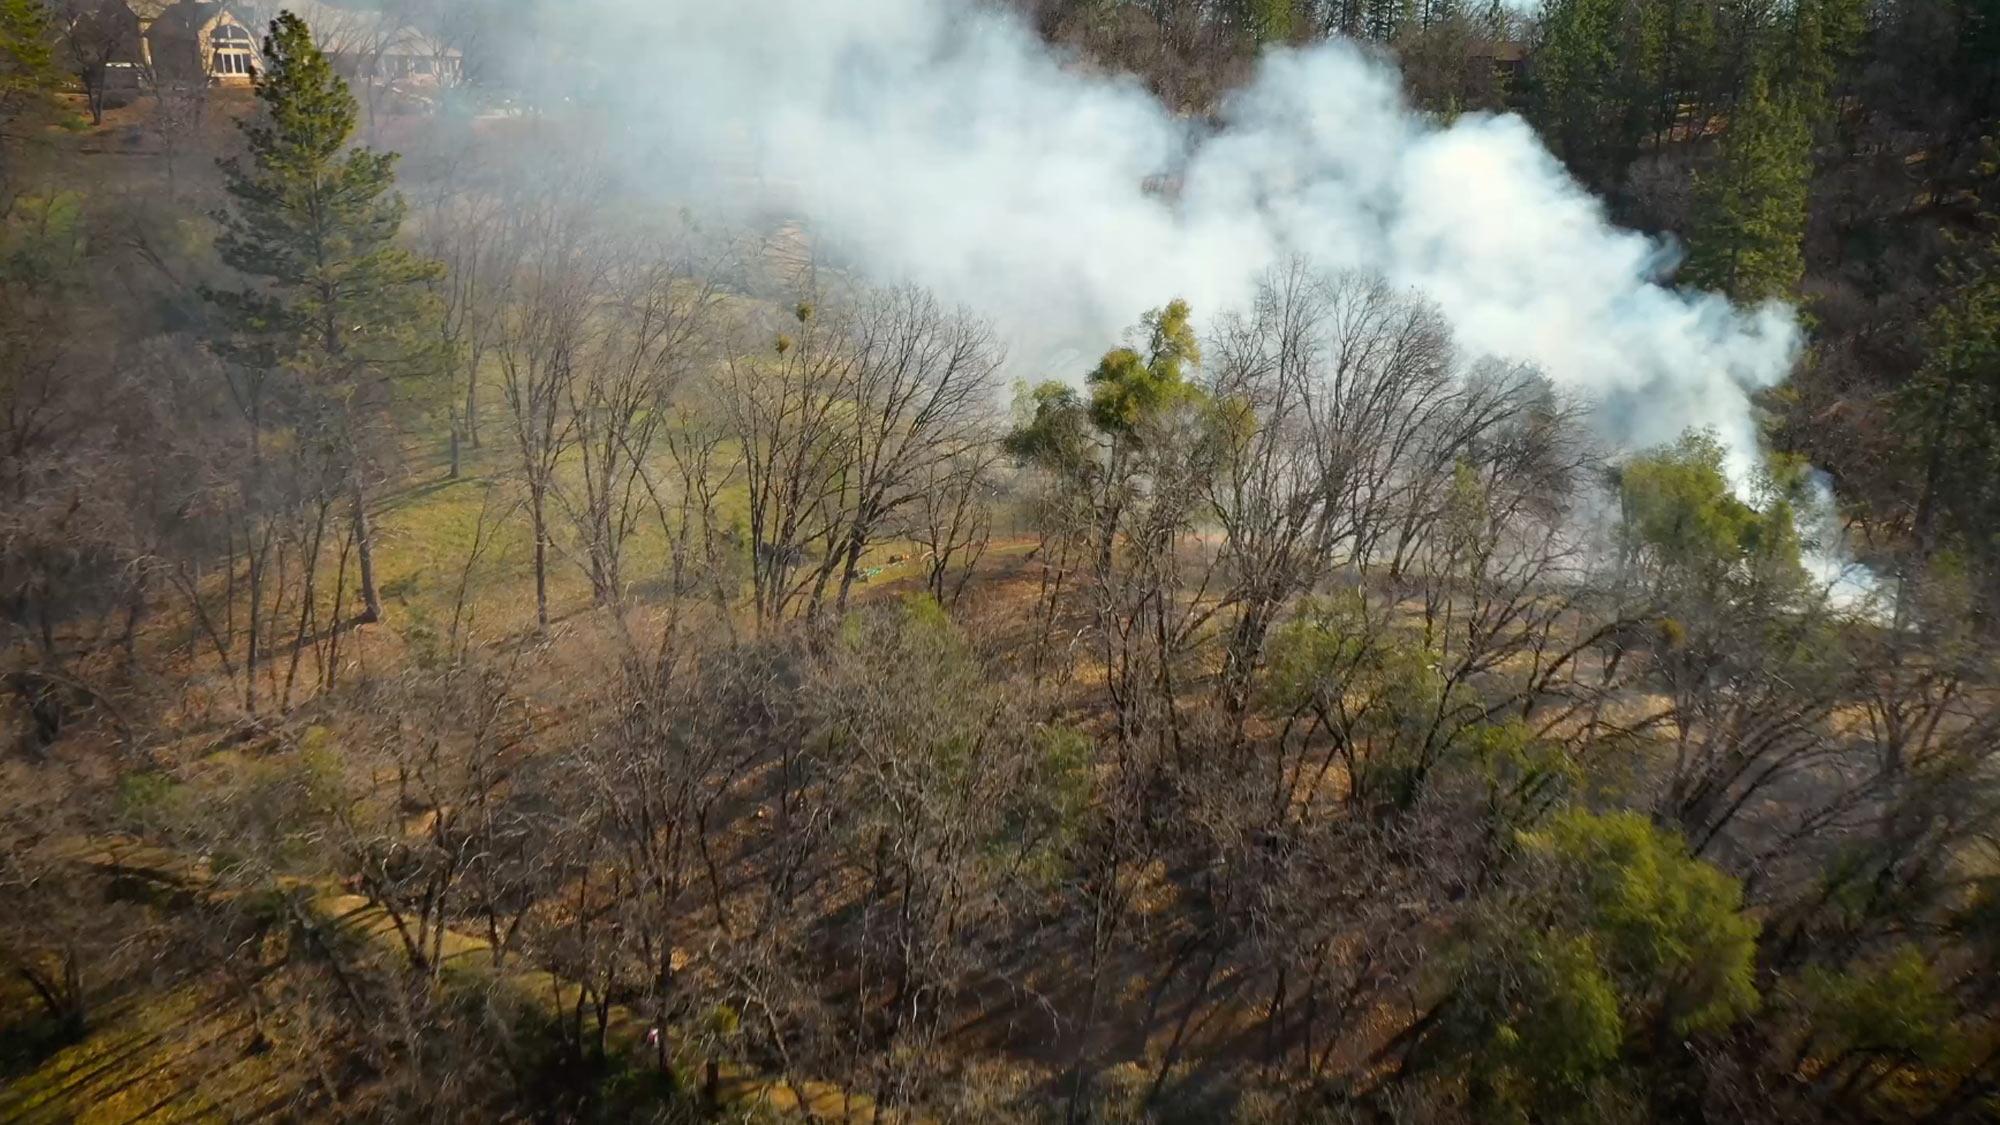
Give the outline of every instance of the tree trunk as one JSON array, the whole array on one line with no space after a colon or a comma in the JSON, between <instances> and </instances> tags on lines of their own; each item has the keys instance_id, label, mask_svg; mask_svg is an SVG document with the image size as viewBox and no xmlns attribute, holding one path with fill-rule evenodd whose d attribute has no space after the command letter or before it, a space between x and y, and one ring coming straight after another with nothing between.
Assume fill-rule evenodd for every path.
<instances>
[{"instance_id":1,"label":"tree trunk","mask_svg":"<svg viewBox=\"0 0 2000 1125\"><path fill-rule=\"evenodd\" d=\"M545 633L549 625L547 579L547 552L548 538L542 489L535 488L531 490L531 514L534 543L534 563L537 621L538 630Z\"/></svg>"},{"instance_id":2,"label":"tree trunk","mask_svg":"<svg viewBox=\"0 0 2000 1125\"><path fill-rule=\"evenodd\" d=\"M607 496L594 506L590 516L593 542L590 546L590 562L594 604L600 606L620 605L620 571L618 555L619 550L608 495L610 487L608 480L605 485Z\"/></svg>"},{"instance_id":3,"label":"tree trunk","mask_svg":"<svg viewBox=\"0 0 2000 1125\"><path fill-rule=\"evenodd\" d=\"M375 578L372 551L372 536L363 488L357 474L352 486L352 519L358 567L359 593L363 606L356 618L355 624L371 624L381 621L382 610Z\"/></svg>"},{"instance_id":4,"label":"tree trunk","mask_svg":"<svg viewBox=\"0 0 2000 1125\"><path fill-rule=\"evenodd\" d=\"M835 609L837 618L845 616L849 604L852 588L859 572L859 561L865 541L865 536L858 533L851 537L844 553L841 580L838 589Z\"/></svg>"},{"instance_id":5,"label":"tree trunk","mask_svg":"<svg viewBox=\"0 0 2000 1125\"><path fill-rule=\"evenodd\" d=\"M16 974L32 988L43 1005L48 1018L60 1025L68 1036L79 1036L88 1028L87 1013L83 999L80 968L74 950L67 950L64 955L61 980L55 980L26 967L17 968Z\"/></svg>"},{"instance_id":6,"label":"tree trunk","mask_svg":"<svg viewBox=\"0 0 2000 1125\"><path fill-rule=\"evenodd\" d=\"M481 448L478 424L478 362L476 358L469 364L470 370L468 376L464 412L465 435L470 447L475 450Z\"/></svg>"},{"instance_id":7,"label":"tree trunk","mask_svg":"<svg viewBox=\"0 0 2000 1125\"><path fill-rule=\"evenodd\" d=\"M120 642L128 675L135 673L138 667L138 655L136 647L136 637L146 610L148 571L142 566L136 569L128 595L128 605Z\"/></svg>"},{"instance_id":8,"label":"tree trunk","mask_svg":"<svg viewBox=\"0 0 2000 1125\"><path fill-rule=\"evenodd\" d=\"M256 680L260 658L259 635L262 588L262 557L252 552L247 580L249 600L245 663L244 708L247 713L254 715L256 711Z\"/></svg>"}]
</instances>

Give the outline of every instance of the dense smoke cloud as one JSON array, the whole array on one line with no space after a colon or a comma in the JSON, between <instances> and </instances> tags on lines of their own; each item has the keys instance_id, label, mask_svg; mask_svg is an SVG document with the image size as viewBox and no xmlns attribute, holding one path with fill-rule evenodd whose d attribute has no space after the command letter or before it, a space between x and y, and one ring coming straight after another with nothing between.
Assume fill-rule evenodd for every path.
<instances>
[{"instance_id":1,"label":"dense smoke cloud","mask_svg":"<svg viewBox=\"0 0 2000 1125\"><path fill-rule=\"evenodd\" d=\"M564 75L565 60L591 59L626 154L652 183L697 196L698 211L797 216L815 240L880 280L915 280L994 319L1008 338L1021 376L1075 375L1144 310L1183 295L1204 323L1246 302L1258 273L1297 254L1323 267L1371 269L1438 302L1467 352L1535 362L1558 384L1597 400L1604 436L1629 449L1670 440L1688 426L1713 426L1747 467L1756 442L1747 393L1785 378L1798 338L1788 309L1737 310L1716 296L1684 293L1655 283L1670 251L1654 240L1612 226L1517 117L1466 116L1443 128L1408 110L1391 67L1342 42L1270 53L1212 123L1174 115L1132 80L1093 72L1045 46L1018 17L960 0L593 0L548 7L525 33L513 83Z\"/></svg>"}]
</instances>

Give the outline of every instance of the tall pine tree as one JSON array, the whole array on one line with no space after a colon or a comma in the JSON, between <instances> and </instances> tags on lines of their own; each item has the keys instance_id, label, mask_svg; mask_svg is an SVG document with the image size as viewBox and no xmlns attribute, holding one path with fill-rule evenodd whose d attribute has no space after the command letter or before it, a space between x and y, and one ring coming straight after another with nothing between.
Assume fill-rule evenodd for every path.
<instances>
[{"instance_id":1,"label":"tall pine tree","mask_svg":"<svg viewBox=\"0 0 2000 1125\"><path fill-rule=\"evenodd\" d=\"M6 193L7 145L14 120L31 107L45 100L55 85L57 74L52 49L52 31L46 10L40 0L0 0L0 215L8 198Z\"/></svg>"},{"instance_id":2,"label":"tall pine tree","mask_svg":"<svg viewBox=\"0 0 2000 1125\"><path fill-rule=\"evenodd\" d=\"M1695 218L1689 240L1689 256L1680 278L1695 286L1722 292L1743 303L1786 298L1795 293L1803 272L1802 243L1806 220L1811 132L1795 97L1774 94L1761 76L1754 79L1729 124L1716 165L1697 178Z\"/></svg>"},{"instance_id":3,"label":"tall pine tree","mask_svg":"<svg viewBox=\"0 0 2000 1125\"><path fill-rule=\"evenodd\" d=\"M1620 100L1626 36L1623 5L1611 0L1552 0L1542 11L1537 28L1529 114L1543 137L1574 173L1595 186L1607 183L1618 162L1615 124L1626 115Z\"/></svg>"},{"instance_id":4,"label":"tall pine tree","mask_svg":"<svg viewBox=\"0 0 2000 1125\"><path fill-rule=\"evenodd\" d=\"M222 162L233 209L221 217L224 231L217 244L222 260L254 281L243 290L210 293L233 333L217 350L261 374L280 369L300 377L343 463L351 507L364 623L379 620L382 611L375 581L367 502L372 463L400 382L438 370L427 334L414 330L425 319L426 285L442 268L395 245L407 208L393 188L397 155L349 145L356 125L357 103L298 16L286 11L273 21L263 49L268 68L255 85L264 112L241 123L250 159ZM250 395L253 427L261 427L261 395Z\"/></svg>"},{"instance_id":5,"label":"tall pine tree","mask_svg":"<svg viewBox=\"0 0 2000 1125\"><path fill-rule=\"evenodd\" d=\"M0 0L0 101L42 95L51 86L56 76L52 44L52 30L48 13L39 0Z\"/></svg>"},{"instance_id":6,"label":"tall pine tree","mask_svg":"<svg viewBox=\"0 0 2000 1125\"><path fill-rule=\"evenodd\" d=\"M1719 66L1714 5L1708 0L1657 0L1644 6L1642 19L1647 47L1642 83L1652 102L1651 119L1646 125L1657 142L1669 139L1688 107L1698 116L1707 106Z\"/></svg>"},{"instance_id":7,"label":"tall pine tree","mask_svg":"<svg viewBox=\"0 0 2000 1125\"><path fill-rule=\"evenodd\" d=\"M1780 86L1796 96L1811 125L1821 125L1835 116L1835 97L1841 73L1864 34L1866 22L1865 6L1858 0L1795 0L1778 21L1769 54L1771 68Z\"/></svg>"},{"instance_id":8,"label":"tall pine tree","mask_svg":"<svg viewBox=\"0 0 2000 1125\"><path fill-rule=\"evenodd\" d=\"M2000 587L2000 242L1974 252L1948 270L1951 291L1925 324L1926 364L1898 395L1898 415L1907 432L1920 437L1911 447L1917 485L1915 532L1920 559L1928 559L1941 545L1961 549L1980 577Z\"/></svg>"}]
</instances>

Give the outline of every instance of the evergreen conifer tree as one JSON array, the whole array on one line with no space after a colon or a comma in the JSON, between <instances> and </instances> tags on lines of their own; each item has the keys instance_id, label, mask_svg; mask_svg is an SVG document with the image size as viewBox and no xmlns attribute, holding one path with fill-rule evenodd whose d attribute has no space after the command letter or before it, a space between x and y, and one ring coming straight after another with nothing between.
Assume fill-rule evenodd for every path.
<instances>
[{"instance_id":1,"label":"evergreen conifer tree","mask_svg":"<svg viewBox=\"0 0 2000 1125\"><path fill-rule=\"evenodd\" d=\"M1802 242L1806 220L1811 132L1794 96L1773 94L1762 77L1755 78L1727 128L1718 164L1697 180L1695 217L1682 280L1747 303L1786 298L1796 290L1803 272Z\"/></svg>"},{"instance_id":2,"label":"evergreen conifer tree","mask_svg":"<svg viewBox=\"0 0 2000 1125\"><path fill-rule=\"evenodd\" d=\"M1587 182L1602 178L1610 122L1619 112L1612 102L1612 93L1618 86L1624 32L1620 6L1610 0L1552 0L1540 17L1536 37L1532 95L1529 108L1532 119L1551 148Z\"/></svg>"},{"instance_id":3,"label":"evergreen conifer tree","mask_svg":"<svg viewBox=\"0 0 2000 1125\"><path fill-rule=\"evenodd\" d=\"M0 0L0 142L7 139L12 121L30 107L44 100L57 81L52 48L52 34L47 12L40 0ZM6 145L0 143L0 206L5 204Z\"/></svg>"},{"instance_id":4,"label":"evergreen conifer tree","mask_svg":"<svg viewBox=\"0 0 2000 1125\"><path fill-rule=\"evenodd\" d=\"M441 268L395 245L407 208L393 187L397 155L350 146L358 105L299 17L287 11L273 21L263 49L268 68L255 85L264 112L241 123L250 159L222 162L233 209L221 217L220 257L254 282L242 290L209 293L232 333L217 349L227 358L255 369L254 380L280 368L300 377L344 465L351 501L364 623L380 618L367 513L370 435L381 427L398 381L436 371L429 334L417 332L428 298L425 285ZM253 405L253 428L264 422Z\"/></svg>"},{"instance_id":5,"label":"evergreen conifer tree","mask_svg":"<svg viewBox=\"0 0 2000 1125\"><path fill-rule=\"evenodd\" d=\"M43 94L56 78L49 14L40 0L0 0L0 101Z\"/></svg>"},{"instance_id":6,"label":"evergreen conifer tree","mask_svg":"<svg viewBox=\"0 0 2000 1125\"><path fill-rule=\"evenodd\" d=\"M1983 575L1990 575L2000 554L2000 535L1992 531L2000 517L2000 244L1972 254L1951 269L1952 290L1926 324L1927 360L1921 372L1899 393L1899 415L1908 432L1923 437L1913 446L1919 483L1915 528L1920 556L1927 557L1943 543L1962 548Z\"/></svg>"},{"instance_id":7,"label":"evergreen conifer tree","mask_svg":"<svg viewBox=\"0 0 2000 1125\"><path fill-rule=\"evenodd\" d=\"M1866 7L1856 0L1795 0L1778 27L1779 33L1771 48L1771 66L1784 88L1797 97L1811 124L1823 123L1834 116L1834 96L1840 72L1866 29Z\"/></svg>"}]
</instances>

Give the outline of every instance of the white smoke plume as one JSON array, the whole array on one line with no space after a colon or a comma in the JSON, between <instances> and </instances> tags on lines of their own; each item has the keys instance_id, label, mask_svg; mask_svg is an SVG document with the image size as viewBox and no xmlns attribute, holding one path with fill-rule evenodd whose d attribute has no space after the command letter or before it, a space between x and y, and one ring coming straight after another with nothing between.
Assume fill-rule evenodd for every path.
<instances>
[{"instance_id":1,"label":"white smoke plume","mask_svg":"<svg viewBox=\"0 0 2000 1125\"><path fill-rule=\"evenodd\" d=\"M1246 304L1260 272L1298 254L1325 268L1372 270L1437 302L1467 353L1535 363L1558 385L1597 402L1603 436L1629 450L1671 440L1690 425L1715 428L1744 476L1757 443L1748 394L1785 378L1798 346L1793 318L1783 306L1741 311L1715 295L1684 293L1656 282L1671 248L1611 224L1519 118L1469 115L1441 128L1406 107L1391 67L1342 42L1269 53L1212 125L1174 115L1132 80L1092 71L1044 45L1016 15L959 0L586 0L546 6L519 35L523 66L507 80L530 85L588 57L623 154L655 182L696 196L697 210L790 216L877 280L918 282L995 320L1025 377L1076 376L1146 309L1185 296L1202 324ZM1179 181L1178 192L1147 190L1163 176Z\"/></svg>"}]
</instances>

